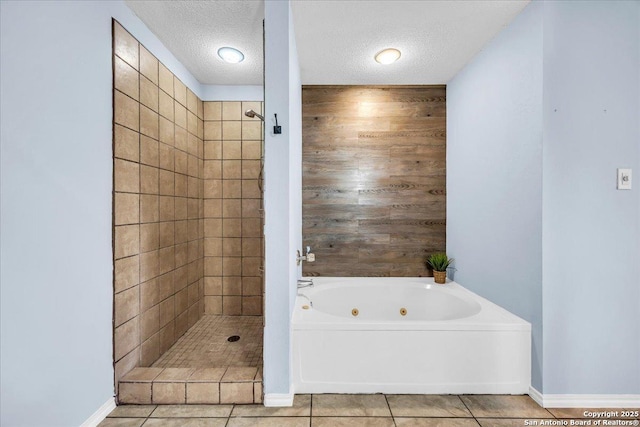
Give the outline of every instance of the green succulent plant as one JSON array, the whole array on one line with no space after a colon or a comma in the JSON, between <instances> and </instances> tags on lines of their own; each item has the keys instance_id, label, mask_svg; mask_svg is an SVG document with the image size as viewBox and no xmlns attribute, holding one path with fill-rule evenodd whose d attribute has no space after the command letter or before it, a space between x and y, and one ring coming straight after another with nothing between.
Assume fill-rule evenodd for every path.
<instances>
[{"instance_id":1,"label":"green succulent plant","mask_svg":"<svg viewBox=\"0 0 640 427\"><path fill-rule=\"evenodd\" d=\"M449 258L445 253L437 253L430 255L426 262L428 266L432 268L435 271L446 271L449 266L454 260L453 258Z\"/></svg>"}]
</instances>

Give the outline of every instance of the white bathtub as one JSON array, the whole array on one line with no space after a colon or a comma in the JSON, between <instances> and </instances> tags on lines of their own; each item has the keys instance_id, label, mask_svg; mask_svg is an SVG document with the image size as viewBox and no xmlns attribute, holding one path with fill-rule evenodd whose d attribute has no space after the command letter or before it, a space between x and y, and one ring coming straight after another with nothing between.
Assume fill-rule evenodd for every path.
<instances>
[{"instance_id":1,"label":"white bathtub","mask_svg":"<svg viewBox=\"0 0 640 427\"><path fill-rule=\"evenodd\" d=\"M314 287L301 289L296 300L293 317L293 380L295 393L341 393L508 394L523 394L529 392L531 328L528 322L453 282L442 285L434 284L433 278L314 278Z\"/></svg>"}]
</instances>

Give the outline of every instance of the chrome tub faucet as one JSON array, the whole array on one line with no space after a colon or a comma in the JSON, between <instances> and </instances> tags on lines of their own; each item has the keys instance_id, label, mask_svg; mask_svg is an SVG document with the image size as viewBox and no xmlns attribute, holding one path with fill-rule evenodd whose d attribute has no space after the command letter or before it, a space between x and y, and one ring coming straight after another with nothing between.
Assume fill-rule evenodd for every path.
<instances>
[{"instance_id":1,"label":"chrome tub faucet","mask_svg":"<svg viewBox=\"0 0 640 427\"><path fill-rule=\"evenodd\" d=\"M313 279L298 279L297 282L297 288L300 289L308 287L313 287L314 283L313 284Z\"/></svg>"}]
</instances>

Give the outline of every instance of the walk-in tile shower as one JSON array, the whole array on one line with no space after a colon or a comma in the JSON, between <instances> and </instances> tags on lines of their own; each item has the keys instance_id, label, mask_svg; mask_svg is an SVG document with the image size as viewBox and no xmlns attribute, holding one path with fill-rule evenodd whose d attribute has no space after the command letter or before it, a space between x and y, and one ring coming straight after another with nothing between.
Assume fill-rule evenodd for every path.
<instances>
[{"instance_id":1,"label":"walk-in tile shower","mask_svg":"<svg viewBox=\"0 0 640 427\"><path fill-rule=\"evenodd\" d=\"M114 357L116 389L121 381L127 384L127 398L147 400L146 390L158 381L158 399L164 386L163 403L185 403L172 397L171 380L187 393L190 377L201 385L235 381L236 369L253 368L250 380L251 401L262 399L254 396L254 382L259 382L262 359L263 253L262 222L262 120L242 114L249 109L262 114L262 102L204 102L118 23L114 21L113 35L114 101L113 129L114 202ZM222 393L221 386L214 395L219 400Z\"/></svg>"}]
</instances>

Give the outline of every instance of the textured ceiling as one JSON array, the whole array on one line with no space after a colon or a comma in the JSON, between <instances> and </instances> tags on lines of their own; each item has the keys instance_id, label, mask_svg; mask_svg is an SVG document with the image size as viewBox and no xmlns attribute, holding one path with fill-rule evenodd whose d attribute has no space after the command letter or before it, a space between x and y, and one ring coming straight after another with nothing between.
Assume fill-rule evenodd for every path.
<instances>
[{"instance_id":1,"label":"textured ceiling","mask_svg":"<svg viewBox=\"0 0 640 427\"><path fill-rule=\"evenodd\" d=\"M494 36L503 28L527 5L530 0L350 0L293 0L292 7L303 84L446 84ZM170 1L142 0L126 0L127 4L190 72L203 84L222 85L262 85L262 22L264 14L264 2L260 0ZM245 61L239 64L226 64L217 57L217 49L223 46L237 47L245 54ZM373 61L374 54L388 46L402 50L402 57L394 64L385 66Z\"/></svg>"},{"instance_id":2,"label":"textured ceiling","mask_svg":"<svg viewBox=\"0 0 640 427\"><path fill-rule=\"evenodd\" d=\"M302 80L304 84L445 84L479 52L484 45L504 27L527 5L529 1L486 1L482 0L462 1L326 1L311 0L307 1L295 1L292 5ZM376 53L387 47L395 47L403 53L396 63L389 65L378 64L373 58Z\"/></svg>"},{"instance_id":3,"label":"textured ceiling","mask_svg":"<svg viewBox=\"0 0 640 427\"><path fill-rule=\"evenodd\" d=\"M133 11L191 73L200 83L220 85L263 85L263 48L262 23L264 16L264 3L260 1L186 1L126 0L126 3ZM228 64L219 59L216 51L223 46L235 47L244 53L246 59L240 64Z\"/></svg>"}]
</instances>

